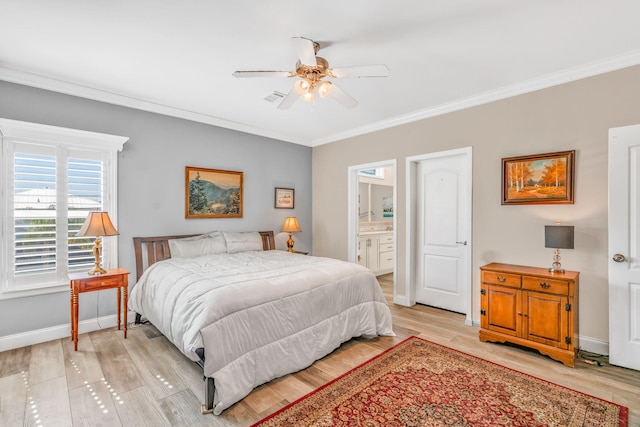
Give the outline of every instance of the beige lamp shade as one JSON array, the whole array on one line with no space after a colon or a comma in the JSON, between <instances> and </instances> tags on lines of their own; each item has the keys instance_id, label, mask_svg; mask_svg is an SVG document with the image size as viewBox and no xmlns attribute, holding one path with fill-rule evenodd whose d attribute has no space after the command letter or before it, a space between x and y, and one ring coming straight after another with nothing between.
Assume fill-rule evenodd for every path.
<instances>
[{"instance_id":1,"label":"beige lamp shade","mask_svg":"<svg viewBox=\"0 0 640 427\"><path fill-rule=\"evenodd\" d=\"M293 248L294 244L292 237L292 232L301 232L301 229L299 225L296 217L287 217L281 231L289 233L289 238L287 244L288 252L294 252Z\"/></svg>"},{"instance_id":2,"label":"beige lamp shade","mask_svg":"<svg viewBox=\"0 0 640 427\"><path fill-rule=\"evenodd\" d=\"M296 217L287 217L281 231L284 232L301 232L301 230L298 222Z\"/></svg>"},{"instance_id":3,"label":"beige lamp shade","mask_svg":"<svg viewBox=\"0 0 640 427\"><path fill-rule=\"evenodd\" d=\"M76 235L77 237L94 236L108 236L119 235L118 231L114 227L107 212L90 212L83 225Z\"/></svg>"},{"instance_id":4,"label":"beige lamp shade","mask_svg":"<svg viewBox=\"0 0 640 427\"><path fill-rule=\"evenodd\" d=\"M95 267L88 272L89 275L96 275L105 274L107 271L100 266L100 258L102 250L101 236L113 236L119 234L112 223L107 212L90 212L81 228L77 233L76 236L81 237L96 237L94 244L93 253L95 257Z\"/></svg>"}]
</instances>

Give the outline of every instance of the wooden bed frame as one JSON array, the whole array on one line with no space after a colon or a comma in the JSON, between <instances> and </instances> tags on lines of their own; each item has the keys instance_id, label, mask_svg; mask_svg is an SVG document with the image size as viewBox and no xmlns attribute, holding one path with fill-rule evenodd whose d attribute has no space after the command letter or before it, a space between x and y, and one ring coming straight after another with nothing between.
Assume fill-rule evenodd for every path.
<instances>
[{"instance_id":1,"label":"wooden bed frame","mask_svg":"<svg viewBox=\"0 0 640 427\"><path fill-rule=\"evenodd\" d=\"M192 234L188 235L165 236L151 237L133 237L136 266L136 282L138 281L145 270L150 266L156 262L171 258L168 241L174 239L179 239L197 236L199 234ZM258 233L262 236L263 250L275 250L274 231L261 231ZM146 251L146 258L143 256Z\"/></svg>"},{"instance_id":2,"label":"wooden bed frame","mask_svg":"<svg viewBox=\"0 0 640 427\"><path fill-rule=\"evenodd\" d=\"M138 281L145 270L156 262L171 258L168 240L177 239L197 236L199 234L193 234L189 235L164 236L150 237L133 237L136 266L136 282ZM215 388L214 379L210 377L204 377L205 383L205 402L202 406L201 410L202 414L213 413ZM260 231L264 251L271 250L275 250L275 240L273 231ZM141 324L141 315L136 312L135 323ZM204 360L196 362L200 367L204 369Z\"/></svg>"}]
</instances>

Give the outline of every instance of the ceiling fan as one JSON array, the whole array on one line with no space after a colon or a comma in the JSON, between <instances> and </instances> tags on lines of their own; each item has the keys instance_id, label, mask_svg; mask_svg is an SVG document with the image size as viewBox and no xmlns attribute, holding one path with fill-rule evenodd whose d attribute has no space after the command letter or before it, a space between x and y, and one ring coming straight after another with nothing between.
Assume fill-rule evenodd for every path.
<instances>
[{"instance_id":1,"label":"ceiling fan","mask_svg":"<svg viewBox=\"0 0 640 427\"><path fill-rule=\"evenodd\" d=\"M353 108L358 105L358 101L342 90L332 82L324 79L329 78L360 77L385 77L389 75L389 69L385 64L376 65L330 68L327 60L316 55L320 47L319 43L303 37L293 37L293 45L298 58L296 64L295 71L234 71L233 76L239 78L268 77L298 77L293 88L277 107L281 109L288 109L299 98L309 102L314 102L317 94L322 98L330 96L347 108Z\"/></svg>"}]
</instances>

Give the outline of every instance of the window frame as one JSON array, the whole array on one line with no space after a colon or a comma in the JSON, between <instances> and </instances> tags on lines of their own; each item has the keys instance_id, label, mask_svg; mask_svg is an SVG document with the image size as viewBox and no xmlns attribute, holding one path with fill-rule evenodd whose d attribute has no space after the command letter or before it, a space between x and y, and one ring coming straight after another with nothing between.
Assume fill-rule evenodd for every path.
<instances>
[{"instance_id":1,"label":"window frame","mask_svg":"<svg viewBox=\"0 0 640 427\"><path fill-rule=\"evenodd\" d=\"M109 212L110 217L117 228L117 156L129 138L125 137L0 118L0 139L2 143L0 154L0 166L2 173L2 179L0 183L0 211L3 213L0 226L0 300L68 291L68 265L62 265L54 281L45 283L37 283L29 285L16 285L13 280L14 273L9 258L14 252L14 196L13 192L14 172L13 163L16 143L23 144L42 145L43 151L55 149L57 161L67 161L70 153L77 151L92 152L101 157L104 167L103 183L104 187L103 209ZM117 265L118 253L117 235L115 238L105 239L103 249L103 264L108 268L113 268ZM57 240L58 246L62 240Z\"/></svg>"}]
</instances>

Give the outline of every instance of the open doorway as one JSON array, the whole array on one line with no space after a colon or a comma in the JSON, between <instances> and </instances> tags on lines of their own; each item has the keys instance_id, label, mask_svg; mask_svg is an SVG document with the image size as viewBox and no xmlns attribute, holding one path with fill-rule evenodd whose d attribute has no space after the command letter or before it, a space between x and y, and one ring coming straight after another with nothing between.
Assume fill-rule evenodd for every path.
<instances>
[{"instance_id":1,"label":"open doorway","mask_svg":"<svg viewBox=\"0 0 640 427\"><path fill-rule=\"evenodd\" d=\"M354 166L349 168L349 261L365 266L377 276L396 272L396 209L397 205L396 190L396 160L385 161Z\"/></svg>"}]
</instances>

